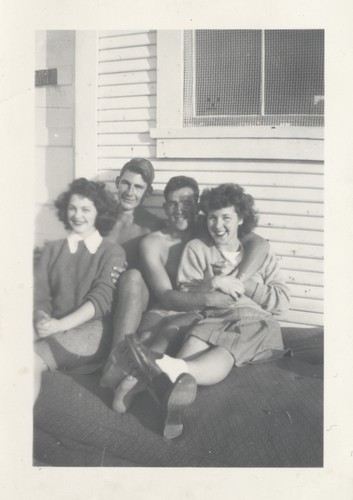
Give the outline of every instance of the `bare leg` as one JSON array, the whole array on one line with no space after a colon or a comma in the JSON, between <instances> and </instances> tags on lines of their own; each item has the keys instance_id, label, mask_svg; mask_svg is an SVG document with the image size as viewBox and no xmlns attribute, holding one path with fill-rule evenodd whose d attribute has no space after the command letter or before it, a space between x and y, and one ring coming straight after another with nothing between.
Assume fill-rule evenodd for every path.
<instances>
[{"instance_id":1,"label":"bare leg","mask_svg":"<svg viewBox=\"0 0 353 500\"><path fill-rule=\"evenodd\" d=\"M141 321L142 315L147 308L149 297L149 292L147 287L140 272L134 268L123 273L119 280L119 286L113 321L113 346L118 342L124 338L126 334L136 333Z\"/></svg>"},{"instance_id":2,"label":"bare leg","mask_svg":"<svg viewBox=\"0 0 353 500\"><path fill-rule=\"evenodd\" d=\"M225 348L218 346L211 346L205 342L195 337L190 336L185 342L178 354L178 358L181 358L185 360L190 373L196 380L199 385L212 385L217 383L224 379L227 376L234 365L234 358Z\"/></svg>"},{"instance_id":3,"label":"bare leg","mask_svg":"<svg viewBox=\"0 0 353 500\"><path fill-rule=\"evenodd\" d=\"M114 410L119 413L123 413L126 412L131 402L133 396L139 391L139 387L135 385L138 383L138 379L131 375L125 377L114 391L114 397L112 405ZM163 318L158 314L151 312L145 312L142 317L141 323L137 333L143 342L149 345L152 345L154 340L155 334L163 322ZM156 352L163 352L167 346L167 344L156 345L156 349L161 349ZM142 384L140 386L140 390L144 390L146 385Z\"/></svg>"},{"instance_id":4,"label":"bare leg","mask_svg":"<svg viewBox=\"0 0 353 500\"><path fill-rule=\"evenodd\" d=\"M164 353L171 344L175 344L179 337L184 334L184 329L192 324L198 317L193 313L183 313L168 317L163 317L160 315L149 311L143 314L142 320L137 332L142 342L155 352ZM124 413L130 404L134 395L139 392L145 389L145 384L141 381L131 375L123 379L114 392L113 409L119 413Z\"/></svg>"},{"instance_id":5,"label":"bare leg","mask_svg":"<svg viewBox=\"0 0 353 500\"><path fill-rule=\"evenodd\" d=\"M179 337L184 335L185 329L190 326L195 320L200 318L194 313L182 313L167 317L163 317L159 314L149 311L143 314L141 322L137 332L142 342L155 352L164 353L171 345L175 347L176 341L180 346ZM113 409L119 413L124 413L130 404L134 395L139 392L145 389L145 385L142 381L130 375L123 379L114 391Z\"/></svg>"},{"instance_id":6,"label":"bare leg","mask_svg":"<svg viewBox=\"0 0 353 500\"><path fill-rule=\"evenodd\" d=\"M194 322L200 319L199 313L191 312L176 313L162 318L152 311L144 314L140 326L138 330L138 334L142 342L152 350L159 353L163 353L167 352L173 355L179 350L184 338L186 331L192 326Z\"/></svg>"},{"instance_id":7,"label":"bare leg","mask_svg":"<svg viewBox=\"0 0 353 500\"><path fill-rule=\"evenodd\" d=\"M190 336L185 342L179 351L176 357L181 358L185 360L189 360L196 356L200 355L210 349L210 345L196 337Z\"/></svg>"},{"instance_id":8,"label":"bare leg","mask_svg":"<svg viewBox=\"0 0 353 500\"><path fill-rule=\"evenodd\" d=\"M197 357L186 361L191 375L195 378L196 382L200 385L211 385L216 384L226 378L234 365L234 358L224 347L216 346L211 348Z\"/></svg>"},{"instance_id":9,"label":"bare leg","mask_svg":"<svg viewBox=\"0 0 353 500\"><path fill-rule=\"evenodd\" d=\"M119 366L119 351L118 353L119 344L127 334L135 333L140 323L143 313L147 308L149 297L148 289L139 271L132 269L123 273L119 280L118 296L117 297L113 320L113 336L111 352L105 365L101 381L101 385L105 387L116 388L123 378L127 375L122 366Z\"/></svg>"},{"instance_id":10,"label":"bare leg","mask_svg":"<svg viewBox=\"0 0 353 500\"><path fill-rule=\"evenodd\" d=\"M159 314L152 311L148 311L143 313L140 325L137 330L137 334L143 343L147 345L152 348L153 342L154 344L155 337L161 328L164 322L164 318ZM156 352L164 352L163 350Z\"/></svg>"}]
</instances>

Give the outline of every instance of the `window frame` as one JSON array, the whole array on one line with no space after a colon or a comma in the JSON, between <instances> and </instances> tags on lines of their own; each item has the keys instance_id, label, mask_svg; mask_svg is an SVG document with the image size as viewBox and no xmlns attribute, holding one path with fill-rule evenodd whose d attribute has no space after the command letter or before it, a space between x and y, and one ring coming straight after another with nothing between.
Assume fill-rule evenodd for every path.
<instances>
[{"instance_id":1,"label":"window frame","mask_svg":"<svg viewBox=\"0 0 353 500\"><path fill-rule=\"evenodd\" d=\"M183 127L183 70L184 66L183 57L183 30L158 30L157 35L157 127L150 131L151 137L156 138L157 148L157 158L224 158L298 160L323 161L323 151L324 127L280 126L210 127Z\"/></svg>"}]
</instances>

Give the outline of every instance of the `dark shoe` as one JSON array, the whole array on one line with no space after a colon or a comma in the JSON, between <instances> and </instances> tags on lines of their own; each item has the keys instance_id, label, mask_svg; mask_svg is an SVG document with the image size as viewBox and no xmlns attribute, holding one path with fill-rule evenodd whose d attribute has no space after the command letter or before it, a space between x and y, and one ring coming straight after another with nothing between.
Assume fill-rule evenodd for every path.
<instances>
[{"instance_id":1,"label":"dark shoe","mask_svg":"<svg viewBox=\"0 0 353 500\"><path fill-rule=\"evenodd\" d=\"M136 370L138 374L150 382L162 373L162 371L154 360L163 358L163 354L157 353L144 346L137 336L132 334L125 337L126 346L129 359L130 368Z\"/></svg>"},{"instance_id":2,"label":"dark shoe","mask_svg":"<svg viewBox=\"0 0 353 500\"><path fill-rule=\"evenodd\" d=\"M133 370L134 371L129 362L129 357L125 340L123 340L116 344L108 358L103 370L103 374L100 383L101 387L108 387L115 390L128 374L133 374Z\"/></svg>"},{"instance_id":3,"label":"dark shoe","mask_svg":"<svg viewBox=\"0 0 353 500\"><path fill-rule=\"evenodd\" d=\"M163 434L166 439L173 439L177 437L182 433L183 427L182 421L181 421L183 413L186 407L190 405L195 401L197 392L197 385L195 379L189 374L183 373L178 378L169 391L166 396L163 405L163 413L164 425Z\"/></svg>"},{"instance_id":4,"label":"dark shoe","mask_svg":"<svg viewBox=\"0 0 353 500\"><path fill-rule=\"evenodd\" d=\"M177 437L182 433L183 427L181 420L184 409L195 401L197 390L197 385L195 380L190 374L184 373L179 376L174 384L170 380L168 376L160 369L155 360L160 359L163 355L150 350L142 344L136 336L128 334L125 338L132 362L135 366L138 373L138 378L144 377L147 383L147 388L151 395L162 408L163 426L163 435L168 439L172 439Z\"/></svg>"}]
</instances>

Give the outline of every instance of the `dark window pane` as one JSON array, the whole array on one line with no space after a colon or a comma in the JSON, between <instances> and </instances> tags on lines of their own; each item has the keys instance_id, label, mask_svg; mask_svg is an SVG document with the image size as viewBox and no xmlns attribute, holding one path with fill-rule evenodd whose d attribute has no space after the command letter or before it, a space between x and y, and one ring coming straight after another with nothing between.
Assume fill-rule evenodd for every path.
<instances>
[{"instance_id":1,"label":"dark window pane","mask_svg":"<svg viewBox=\"0 0 353 500\"><path fill-rule=\"evenodd\" d=\"M324 77L324 30L270 30L265 32L265 114L269 115L286 114L323 115Z\"/></svg>"},{"instance_id":2,"label":"dark window pane","mask_svg":"<svg viewBox=\"0 0 353 500\"><path fill-rule=\"evenodd\" d=\"M237 115L257 115L261 113L261 30L197 30L195 37L195 95L196 99L195 106L196 116Z\"/></svg>"}]
</instances>

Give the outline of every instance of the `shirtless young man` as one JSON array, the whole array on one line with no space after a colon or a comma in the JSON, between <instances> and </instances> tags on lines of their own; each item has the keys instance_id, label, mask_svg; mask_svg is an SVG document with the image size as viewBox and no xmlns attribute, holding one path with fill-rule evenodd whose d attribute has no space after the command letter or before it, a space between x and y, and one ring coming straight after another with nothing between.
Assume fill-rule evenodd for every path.
<instances>
[{"instance_id":1,"label":"shirtless young man","mask_svg":"<svg viewBox=\"0 0 353 500\"><path fill-rule=\"evenodd\" d=\"M165 201L164 208L167 218L167 224L165 228L147 235L140 243L140 256L141 268L144 278L157 302L152 309L144 314L138 331L143 340L156 352L164 352L180 327L191 325L196 316L191 312L208 307L225 308L230 306L233 301L230 297L220 292L186 294L181 291L175 289L177 272L182 252L187 242L194 237L201 228L197 221L197 206L199 191L196 181L189 177L179 176L171 178L164 190ZM251 232L242 242L245 250L245 256L239 269L239 275L243 281L255 272L264 259L268 248L268 243L260 237ZM127 395L136 384L138 380L131 375L126 377L115 391L113 407L119 414L127 410ZM119 359L119 352L115 352L115 359L107 369L106 376L111 382L109 386L113 388L114 383L118 384L121 379L121 368L115 364ZM147 332L153 332L152 336Z\"/></svg>"},{"instance_id":2,"label":"shirtless young man","mask_svg":"<svg viewBox=\"0 0 353 500\"><path fill-rule=\"evenodd\" d=\"M122 269L116 269L114 274L116 278L121 274L119 281L113 317L113 345L123 339L125 335L136 331L141 321L142 313L146 310L149 299L149 292L139 270L139 246L142 238L152 231L159 229L165 225L164 221L146 210L142 205L144 199L152 193L152 185L154 178L154 170L151 161L141 158L131 160L125 164L115 182L117 190L119 205L119 212L115 226L105 239L121 245L125 250L127 261L127 272Z\"/></svg>"}]
</instances>

